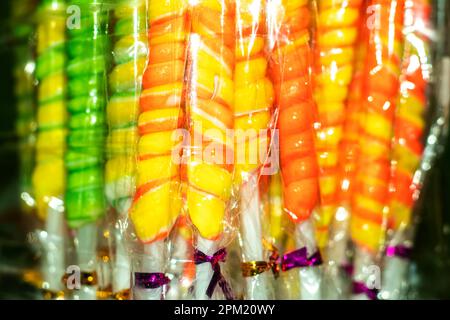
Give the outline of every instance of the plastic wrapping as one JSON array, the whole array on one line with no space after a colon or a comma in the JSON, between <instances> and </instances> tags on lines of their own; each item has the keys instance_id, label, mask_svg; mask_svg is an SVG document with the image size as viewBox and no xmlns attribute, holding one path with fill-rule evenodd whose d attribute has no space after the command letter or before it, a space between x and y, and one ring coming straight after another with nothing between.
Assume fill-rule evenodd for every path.
<instances>
[{"instance_id":1,"label":"plastic wrapping","mask_svg":"<svg viewBox=\"0 0 450 320\"><path fill-rule=\"evenodd\" d=\"M350 226L352 239L358 248L355 257L355 264L354 285L367 284L373 275L369 270L379 268L379 254L383 247L389 209L389 188L390 166L392 150L391 138L394 131L394 121L397 105L397 94L400 88L400 67L403 45L404 1L371 1L368 8L373 8L368 14L373 14L372 23L368 31L368 44L365 65L363 92L363 113L360 131L360 153L358 157L355 182L355 190L352 201L351 222ZM358 292L356 296L365 296ZM369 290L380 289L373 287Z\"/></svg>"},{"instance_id":2,"label":"plastic wrapping","mask_svg":"<svg viewBox=\"0 0 450 320\"><path fill-rule=\"evenodd\" d=\"M330 262L334 262L337 266L341 266L345 264L347 259L346 252L349 235L349 227L351 203L352 196L355 189L355 177L356 167L359 151L359 134L361 118L363 113L362 107L363 91L362 93L366 53L367 51L367 36L366 19L360 19L358 38L355 48L354 69L350 86L346 102L346 117L344 122L343 133L339 148L339 186L337 198L339 205L333 218L330 230L330 235L328 243L327 257ZM361 17L366 14L368 1L364 1L361 7Z\"/></svg>"},{"instance_id":3,"label":"plastic wrapping","mask_svg":"<svg viewBox=\"0 0 450 320\"><path fill-rule=\"evenodd\" d=\"M359 133L363 111L363 81L367 48L368 20L364 18L368 9L368 0L359 3L359 20L357 26L357 38L355 43L347 49L351 50L353 59L351 83L347 85L347 94L345 102L345 116L342 128L342 136L339 144L338 165L337 170L338 180L337 191L334 200L337 204L329 229L329 234L326 251L327 266L328 298L344 298L349 290L346 268L351 266L351 251L349 247L351 206L352 196L355 191L355 178L359 149Z\"/></svg>"},{"instance_id":4,"label":"plastic wrapping","mask_svg":"<svg viewBox=\"0 0 450 320\"><path fill-rule=\"evenodd\" d=\"M73 231L76 250L76 262L83 273L90 275L96 273L97 263L97 252L98 222L106 213L106 202L104 192L104 148L106 132L105 110L107 102L108 83L107 78L111 61L111 51L109 33L111 13L107 3L101 0L74 0L68 2L69 8L79 8L79 21L67 27L68 40L67 45L68 58L67 62L68 92L67 108L69 113L67 144L67 153L65 157L65 167L67 171L67 183L65 197L66 216L68 225ZM80 299L96 299L97 284L95 282L83 284L81 290L76 293ZM66 25L66 18L62 21Z\"/></svg>"},{"instance_id":5,"label":"plastic wrapping","mask_svg":"<svg viewBox=\"0 0 450 320\"><path fill-rule=\"evenodd\" d=\"M448 127L449 58L433 62L437 28L432 24L434 3L428 0L91 0L40 0L34 20L21 18L15 36L21 40L15 52L16 127L20 154L20 193L26 210L35 208L43 226L35 232L42 245L41 286L47 297L82 299L302 299L347 298L352 288L354 299L403 299L422 189ZM68 281L77 269L81 287L73 289ZM34 22L36 46L27 39ZM354 267L351 276L343 270L348 266ZM20 9L12 19L25 14Z\"/></svg>"},{"instance_id":6,"label":"plastic wrapping","mask_svg":"<svg viewBox=\"0 0 450 320\"><path fill-rule=\"evenodd\" d=\"M236 56L234 80L235 100L234 104L235 182L240 188L239 198L240 236L242 247L242 265L246 283L246 299L269 299L274 297L273 286L269 281L268 271L272 269L269 259L270 253L264 245L267 235L263 200L264 194L260 190L266 178L261 174L267 175L278 169L276 163L269 163L268 154L272 130L271 112L273 111L274 93L273 85L267 74L268 66L265 2L258 0L236 1ZM258 271L256 265L267 266ZM273 149L274 153L279 150Z\"/></svg>"},{"instance_id":7,"label":"plastic wrapping","mask_svg":"<svg viewBox=\"0 0 450 320\"><path fill-rule=\"evenodd\" d=\"M64 156L66 148L67 120L66 102L67 86L65 71L67 59L66 51L65 6L65 1L55 1L42 0L39 5L37 13L37 37L36 52L37 56L35 76L38 82L37 87L37 133L35 166L33 174L33 188L37 209L38 216L45 221L44 229L39 234L44 250L42 275L43 273L44 289L53 292L64 290L61 280L65 269L65 240L66 234L64 224L64 206L63 199L66 183L66 176L64 166Z\"/></svg>"},{"instance_id":8,"label":"plastic wrapping","mask_svg":"<svg viewBox=\"0 0 450 320\"><path fill-rule=\"evenodd\" d=\"M201 0L191 5L192 24L189 36L187 88L186 101L188 131L190 139L185 145L187 185L187 206L190 219L194 228L196 275L194 294L195 299L209 299L222 293L214 287L220 286L226 298L230 299L231 292L220 270L220 262L226 259L226 244L230 241L231 221L231 202L233 171L233 137L230 131L233 127L233 111L235 99L234 83L235 68L235 15L234 4L230 1L221 2Z\"/></svg>"},{"instance_id":9,"label":"plastic wrapping","mask_svg":"<svg viewBox=\"0 0 450 320\"><path fill-rule=\"evenodd\" d=\"M318 110L318 126L316 141L316 148L318 156L320 176L321 207L317 214L316 231L319 247L324 249L328 241L328 228L337 208L338 202L337 194L339 174L338 169L339 151L340 143L343 137L343 131L345 119L345 104L349 96L354 64L355 54L356 49L355 45L358 38L358 28L360 24L363 0L355 0L353 1L317 1L317 20L315 34L315 54L314 95Z\"/></svg>"},{"instance_id":10,"label":"plastic wrapping","mask_svg":"<svg viewBox=\"0 0 450 320\"><path fill-rule=\"evenodd\" d=\"M318 168L314 139L314 126L317 116L316 106L314 102L311 81L311 61L312 51L310 47L310 34L309 29L312 15L307 1L268 1L268 31L270 54L270 73L275 89L275 102L278 112L278 122L280 149L280 160L283 192L284 210L296 224L295 237L298 249L294 254L299 254L306 249L306 259L310 265L320 264L320 259L314 262L309 259L318 254L313 225L310 217L317 207L319 199ZM320 295L320 270L315 267L307 267L303 265L300 269L300 280L301 284L300 297L304 299L318 299Z\"/></svg>"},{"instance_id":11,"label":"plastic wrapping","mask_svg":"<svg viewBox=\"0 0 450 320\"><path fill-rule=\"evenodd\" d=\"M181 211L181 147L183 136L178 129L182 127L184 116L185 93L184 83L186 60L186 49L188 32L187 2L183 1L153 1L149 3L149 58L143 77L143 86L140 101L140 112L138 120L139 141L137 148L137 169L136 192L130 212L130 216L137 237L142 244L139 249L138 261L133 261L134 266L138 265L139 269L133 269L134 277L138 274L164 274L167 268L169 235ZM148 289L137 286L135 281L133 294L135 299L158 299L165 294L161 285Z\"/></svg>"},{"instance_id":12,"label":"plastic wrapping","mask_svg":"<svg viewBox=\"0 0 450 320\"><path fill-rule=\"evenodd\" d=\"M429 85L434 72L431 62L431 51L430 46L433 39L434 33L431 27L432 9L430 1L412 1L406 4L404 32L405 42L404 47L400 90L398 108L395 121L395 130L393 140L393 153L391 167L391 193L387 240L381 297L385 299L398 299L404 294L406 275L412 246L415 223L413 213L428 171L432 167L437 152L436 147L440 141L442 133L442 124L438 125L443 119L442 109L435 110L437 121L432 127L428 135L425 134L428 126L427 121L430 112L428 103L431 89Z\"/></svg>"},{"instance_id":13,"label":"plastic wrapping","mask_svg":"<svg viewBox=\"0 0 450 320\"><path fill-rule=\"evenodd\" d=\"M148 51L147 5L145 0L124 1L118 0L114 5L114 29L112 37L113 45L112 51L113 57L113 67L109 76L109 100L106 112L109 130L106 146L107 161L105 167L105 193L110 205L114 208L115 215L113 219L115 242L113 284L112 293L124 293L130 288L130 263L126 244L127 218L136 187L136 161L138 133L137 123L139 111L139 102L142 84L142 78L147 61Z\"/></svg>"}]
</instances>

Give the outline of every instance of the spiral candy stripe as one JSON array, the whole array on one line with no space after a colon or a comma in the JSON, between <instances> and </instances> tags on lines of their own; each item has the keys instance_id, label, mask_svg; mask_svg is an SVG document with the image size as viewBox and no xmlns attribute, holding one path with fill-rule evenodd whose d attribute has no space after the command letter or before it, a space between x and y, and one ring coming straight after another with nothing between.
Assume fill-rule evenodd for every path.
<instances>
[{"instance_id":1,"label":"spiral candy stripe","mask_svg":"<svg viewBox=\"0 0 450 320\"><path fill-rule=\"evenodd\" d=\"M245 150L245 159L236 159L236 172L235 176L238 182L245 180L247 176L262 166L265 159L260 159L261 149L267 153L268 139L267 135L270 121L270 114L274 98L273 85L267 75L267 57L264 51L266 34L264 9L262 0L246 0L236 3L236 32L237 36L236 47L235 87L234 122L236 151L235 156L239 154L237 150Z\"/></svg>"},{"instance_id":2,"label":"spiral candy stripe","mask_svg":"<svg viewBox=\"0 0 450 320\"><path fill-rule=\"evenodd\" d=\"M203 141L200 145L193 140L187 153L188 158L187 169L187 201L190 219L202 238L214 240L221 236L223 229L223 223L231 193L233 166L227 160L227 156L233 158L233 139L227 139L227 129L233 129L234 90L235 86L234 80L235 60L235 21L234 6L232 1L200 0L192 8L192 25L189 43L189 65L187 102L188 122L191 137L201 135Z\"/></svg>"},{"instance_id":3,"label":"spiral candy stripe","mask_svg":"<svg viewBox=\"0 0 450 320\"><path fill-rule=\"evenodd\" d=\"M270 61L270 72L275 90L275 103L279 109L278 122L280 149L280 156L284 206L290 217L297 223L308 219L318 202L319 191L318 180L318 167L314 142L315 134L313 125L317 114L316 106L313 100L310 75L311 57L312 53L308 43L310 38L308 28L310 23L311 15L307 0L284 0L279 9L283 15L280 21L280 27L278 31Z\"/></svg>"},{"instance_id":4,"label":"spiral candy stripe","mask_svg":"<svg viewBox=\"0 0 450 320\"><path fill-rule=\"evenodd\" d=\"M376 9L374 26L369 31L369 42L366 63L364 98L364 117L360 131L360 153L358 161L354 193L352 202L351 235L354 242L360 246L372 252L376 252L384 239L384 230L386 226L389 192L390 161L392 152L391 141L393 133L394 118L399 87L400 61L402 54L402 37L404 4L403 0L372 0L369 5Z\"/></svg>"},{"instance_id":5,"label":"spiral candy stripe","mask_svg":"<svg viewBox=\"0 0 450 320\"><path fill-rule=\"evenodd\" d=\"M111 93L111 97L107 107L107 116L109 127L109 135L107 139L107 160L105 168L106 196L113 207L120 213L128 212L133 197L135 182L136 166L135 161L138 136L137 129L137 121L139 109L139 100L142 83L142 77L147 60L148 48L147 23L147 9L145 0L136 0L130 1L120 0L115 9L116 21L114 35L116 40L113 49L113 53L115 65L109 76L109 85Z\"/></svg>"},{"instance_id":6,"label":"spiral candy stripe","mask_svg":"<svg viewBox=\"0 0 450 320\"><path fill-rule=\"evenodd\" d=\"M405 33L405 46L403 60L402 80L400 90L400 97L396 114L394 133L392 171L392 197L390 203L390 226L395 230L408 226L411 222L412 209L415 199L415 193L420 187L413 182L414 175L419 166L423 150L423 136L425 124L426 98L426 92L429 76L427 67L430 63L428 41L427 37L420 28L427 25L430 19L431 7L429 0L416 0L407 2L404 15L412 18L404 18L407 23L404 28L410 31Z\"/></svg>"},{"instance_id":7,"label":"spiral candy stripe","mask_svg":"<svg viewBox=\"0 0 450 320\"><path fill-rule=\"evenodd\" d=\"M183 0L156 0L149 3L149 60L143 76L143 89L141 94L138 127L139 138L138 147L137 180L137 189L130 212L130 216L135 228L138 238L145 243L149 243L166 238L181 210L180 177L180 165L173 157L174 151L181 142L175 139L175 131L180 128L184 117L184 86L183 82L186 62L187 12L187 3Z\"/></svg>"},{"instance_id":8,"label":"spiral candy stripe","mask_svg":"<svg viewBox=\"0 0 450 320\"><path fill-rule=\"evenodd\" d=\"M316 67L315 82L315 99L318 109L320 127L317 131L316 142L320 172L319 179L321 198L321 207L316 224L317 239L319 247L325 247L327 240L328 228L337 206L339 144L343 136L343 127L345 119L345 104L349 94L349 87L352 78L355 53L355 44L357 39L360 14L360 10L363 0L353 0L349 1L339 0L318 0L319 7L317 27Z\"/></svg>"},{"instance_id":9,"label":"spiral candy stripe","mask_svg":"<svg viewBox=\"0 0 450 320\"><path fill-rule=\"evenodd\" d=\"M46 218L51 199L60 197L64 194L65 183L64 154L66 146L66 124L67 120L66 101L66 84L65 65L67 59L65 49L65 1L57 0L43 0L40 4L38 11L39 20L37 28L37 52L36 77L39 81L37 97L38 101L37 121L38 129L36 145L36 165L34 169L32 181L37 205L38 216L42 219Z\"/></svg>"},{"instance_id":10,"label":"spiral candy stripe","mask_svg":"<svg viewBox=\"0 0 450 320\"><path fill-rule=\"evenodd\" d=\"M109 24L109 11L104 7L105 3L103 0L71 0L70 5L79 5L81 16L80 28L72 28L68 30L69 38L68 46L69 60L67 68L69 101L68 108L70 113L69 122L68 149L66 157L67 179L66 202L68 224L72 228L78 228L87 223L95 222L104 214L106 205L104 195L104 146L106 130L105 111L107 100L107 80L110 50L108 30Z\"/></svg>"}]
</instances>

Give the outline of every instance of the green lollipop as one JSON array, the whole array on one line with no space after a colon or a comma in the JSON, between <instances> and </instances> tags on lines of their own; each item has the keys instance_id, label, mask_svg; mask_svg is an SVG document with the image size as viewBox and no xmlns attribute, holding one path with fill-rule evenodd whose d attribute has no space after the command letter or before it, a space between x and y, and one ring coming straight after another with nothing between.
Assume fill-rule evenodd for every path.
<instances>
[{"instance_id":1,"label":"green lollipop","mask_svg":"<svg viewBox=\"0 0 450 320\"><path fill-rule=\"evenodd\" d=\"M67 181L66 199L67 219L70 228L79 228L83 225L97 221L105 213L106 205L104 194L104 146L106 131L106 126L104 114L107 100L107 82L108 68L110 64L110 50L108 30L109 26L109 12L105 5L106 1L94 0L71 0L70 5L78 5L80 9L80 28L69 29L68 34L69 39L67 52L69 57L67 68L69 101L68 106L70 115L69 119L68 150L66 157Z\"/></svg>"}]
</instances>

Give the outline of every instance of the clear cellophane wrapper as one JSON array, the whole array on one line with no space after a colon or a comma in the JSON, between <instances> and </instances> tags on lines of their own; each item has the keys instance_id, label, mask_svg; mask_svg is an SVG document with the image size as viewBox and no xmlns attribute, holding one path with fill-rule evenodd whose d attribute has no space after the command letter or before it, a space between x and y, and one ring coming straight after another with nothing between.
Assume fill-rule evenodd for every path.
<instances>
[{"instance_id":1,"label":"clear cellophane wrapper","mask_svg":"<svg viewBox=\"0 0 450 320\"><path fill-rule=\"evenodd\" d=\"M236 190L236 202L239 219L239 236L238 240L240 248L243 297L249 300L266 300L275 298L274 281L274 275L278 275L278 261L275 257L278 253L274 246L274 239L270 237L269 204L269 190L272 178L279 171L278 138L276 130L276 115L274 107L274 86L269 74L269 61L270 57L267 30L267 5L265 1L255 0L248 0L235 2L235 24L234 105L233 113L234 117L234 182ZM281 197L280 192L276 196Z\"/></svg>"},{"instance_id":2,"label":"clear cellophane wrapper","mask_svg":"<svg viewBox=\"0 0 450 320\"><path fill-rule=\"evenodd\" d=\"M115 78L128 86L128 91L118 88L120 92L116 92L118 105L112 105L111 114L117 124L116 129L110 124L110 138L122 139L127 135L126 140L121 140L130 148L126 153L116 141L117 150L116 159L110 161L110 182L111 199L116 198L112 204L118 215L116 224L119 240L123 242L129 255L127 264L131 274L131 299L180 299L192 297L192 284L195 272L193 261L192 235L186 211L182 208L187 186L183 168L186 127L186 102L187 51L190 26L187 1L136 1L122 3L121 19L120 30L129 32L119 37L116 43L116 52L129 61L116 62ZM128 123L126 134L119 123ZM122 270L124 280L127 273ZM140 10L130 10L134 6ZM133 18L124 14L134 14ZM129 98L123 99L125 92ZM136 23L139 19L139 29Z\"/></svg>"},{"instance_id":3,"label":"clear cellophane wrapper","mask_svg":"<svg viewBox=\"0 0 450 320\"><path fill-rule=\"evenodd\" d=\"M401 65L404 45L403 33L405 1L381 1L373 0L368 2L364 18L367 28L367 33L365 41L365 52L364 65L362 73L362 94L358 133L358 154L355 163L356 167L350 204L350 235L355 247L351 288L355 299L376 299L380 285L381 266L380 259L385 239L388 216L390 193L390 169L393 152L393 145L392 141L395 130L394 120L399 109L398 96L401 80Z\"/></svg>"},{"instance_id":4,"label":"clear cellophane wrapper","mask_svg":"<svg viewBox=\"0 0 450 320\"><path fill-rule=\"evenodd\" d=\"M405 40L402 67L401 87L399 95L399 108L397 112L395 124L397 128L394 137L391 184L392 195L390 203L386 245L384 249L381 299L405 299L409 285L409 271L411 255L414 245L415 229L420 218L418 214L422 205L421 191L428 180L428 173L433 168L436 158L442 150L448 124L447 114L449 105L448 93L449 82L448 73L450 65L438 45L445 27L437 17L437 13L443 5L426 1L415 1L406 5L404 30ZM407 121L416 120L412 124Z\"/></svg>"},{"instance_id":5,"label":"clear cellophane wrapper","mask_svg":"<svg viewBox=\"0 0 450 320\"><path fill-rule=\"evenodd\" d=\"M350 232L355 248L352 280L353 297L357 299L377 299L386 296L382 282L387 281L387 287L395 287L402 277L402 267L396 262L383 264L383 257L393 250L404 250L410 236L406 226L411 224L411 214L419 193L422 182L419 177L424 175L422 162L430 163L423 155L424 144L427 140L429 124L427 97L431 73L430 50L429 45L432 35L429 18L431 3L423 1L392 2L369 1L366 13L367 21L370 25L366 41L366 57L362 83L362 113L360 113L358 150L350 210L351 217Z\"/></svg>"},{"instance_id":6,"label":"clear cellophane wrapper","mask_svg":"<svg viewBox=\"0 0 450 320\"><path fill-rule=\"evenodd\" d=\"M109 227L106 220L107 206L105 191L105 151L107 130L106 111L108 100L108 76L112 66L111 37L113 2L100 0L72 0L64 2L64 17L62 26L66 33L65 58L67 125L66 149L64 155L65 183L64 204L66 223L70 230L70 241L74 246L72 261L80 269L81 275L80 289L72 294L74 299L97 299L99 292L108 291L111 284L107 279L108 267L103 264L105 260L99 259L99 255L109 259Z\"/></svg>"},{"instance_id":7,"label":"clear cellophane wrapper","mask_svg":"<svg viewBox=\"0 0 450 320\"><path fill-rule=\"evenodd\" d=\"M136 183L138 139L138 120L142 87L142 79L148 59L148 12L147 1L141 0L126 1L116 0L111 2L111 22L112 26L111 37L112 66L108 76L108 94L109 98L105 112L108 129L106 140L106 160L104 169L105 179L104 191L111 213L109 221L111 232L111 267L112 276L111 291L114 298L119 299L128 299L130 295L131 258L127 241L127 233L130 226L129 213L136 190Z\"/></svg>"},{"instance_id":8,"label":"clear cellophane wrapper","mask_svg":"<svg viewBox=\"0 0 450 320\"><path fill-rule=\"evenodd\" d=\"M267 23L269 62L269 76L274 86L274 113L278 137L282 196L284 213L293 223L290 236L295 245L279 255L283 277L288 277L290 273L295 280L284 282L287 287L292 288L280 291L284 297L294 299L321 299L322 258L316 240L316 232L313 220L319 209L319 173L315 142L315 131L318 127L318 117L316 104L313 98L312 74L313 68L313 52L311 47L313 32L314 3L309 1L282 1L275 0L267 2Z\"/></svg>"},{"instance_id":9,"label":"clear cellophane wrapper","mask_svg":"<svg viewBox=\"0 0 450 320\"><path fill-rule=\"evenodd\" d=\"M224 265L228 255L227 248L237 231L237 214L236 189L234 184L235 160L233 129L235 125L233 115L235 103L236 69L236 59L235 54L236 24L235 3L231 1L200 1L189 4L190 26L187 47L186 100L186 135L184 143L182 168L185 174L182 182L185 186L185 207L193 232L194 260L196 267L192 293L194 299L235 299Z\"/></svg>"},{"instance_id":10,"label":"clear cellophane wrapper","mask_svg":"<svg viewBox=\"0 0 450 320\"><path fill-rule=\"evenodd\" d=\"M368 30L369 37L360 41L351 22L378 10L368 12L364 6L379 5L381 11L388 1L353 1L321 7L320 1L259 1L150 1L142 0L74 1L41 1L36 20L36 99L26 100L33 95L31 57L22 49L17 51L18 130L24 174L21 196L27 206L34 207L43 224L35 233L42 245L42 286L51 297L82 299L298 299L321 298L321 266L305 266L285 271L279 270L283 254L306 248L306 259L320 249L326 262L342 266L349 248L336 254L334 244L349 237L350 228L332 228L330 238L326 241L330 219L348 219L358 199L338 196L340 155L348 119L343 120L342 103L348 111L356 73L366 77L364 66L357 70L358 44L385 36L377 27ZM431 26L431 5L425 0L405 2L404 19L384 26L386 16L382 10L380 24L402 36L401 51L393 41L386 45L396 53L382 52L378 72L396 72L398 87L386 100L395 111L381 116L392 120L387 131L377 115L360 103L358 127L390 133L387 185L379 240L376 245L364 237L357 237L353 281L376 284L376 267L381 267L381 298L401 298L408 260L395 254L395 249L412 247L416 217L414 211L423 184L437 154L447 123L448 98L433 83L448 87L448 60L443 60L439 68L431 68L432 46L437 39ZM71 266L79 267L82 273L95 275L95 282L83 283L81 290L74 290L61 280ZM312 142L316 149L305 149L291 158L286 143L290 134L298 134L304 143ZM67 30L66 9L72 5L80 6L81 24ZM383 100L385 87L368 86L369 80L364 79L361 95ZM335 283L336 271L329 272L331 297L343 297L348 284ZM286 112L294 106L315 134L294 131L303 126ZM349 42L335 44L325 33L338 32L344 27ZM307 170L318 175L318 183L301 177ZM316 23L314 35L308 22L315 11ZM335 11L343 12L342 19L325 19ZM431 95L437 95L436 109L427 104ZM400 51L396 70L388 63ZM214 277L220 278L212 290L208 290ZM290 85L295 82L305 85L305 90ZM305 67L301 80L295 72ZM317 170L311 158L319 156ZM34 156L32 149L34 130L36 142ZM296 213L296 206L309 210ZM359 160L359 166L373 164ZM299 183L299 193L291 186ZM394 255L385 256L390 247ZM31 112L36 103L36 118ZM359 219L354 228L364 225ZM32 176L32 189L27 181Z\"/></svg>"},{"instance_id":11,"label":"clear cellophane wrapper","mask_svg":"<svg viewBox=\"0 0 450 320\"><path fill-rule=\"evenodd\" d=\"M64 214L65 171L64 164L64 155L66 148L67 119L66 104L66 96L67 92L65 70L67 59L65 49L66 38L65 19L65 4L61 1L54 1L54 5L49 1L41 1L36 8L34 17L35 32L33 44L34 53L36 60L34 72L34 82L35 86L33 94L35 98L36 109L35 114L36 138L33 157L33 166L31 176L33 197L29 201L36 205L36 213L41 222L32 237L39 240L41 252L41 266L40 270L42 282L41 287L44 291L44 298L57 298L63 296L64 287L62 280L66 265L66 245L67 231Z\"/></svg>"},{"instance_id":12,"label":"clear cellophane wrapper","mask_svg":"<svg viewBox=\"0 0 450 320\"><path fill-rule=\"evenodd\" d=\"M321 206L316 217L317 239L325 260L324 283L324 299L336 299L345 297L349 288L348 273L351 257L349 245L349 228L351 205L351 194L354 188L354 180L358 148L359 117L361 113L362 83L366 45L367 23L365 18L368 0L358 0L345 2L328 2L316 1L316 26L314 42L314 68L315 100L318 106L318 114L319 130L317 130L316 145L318 152L320 174Z\"/></svg>"}]
</instances>

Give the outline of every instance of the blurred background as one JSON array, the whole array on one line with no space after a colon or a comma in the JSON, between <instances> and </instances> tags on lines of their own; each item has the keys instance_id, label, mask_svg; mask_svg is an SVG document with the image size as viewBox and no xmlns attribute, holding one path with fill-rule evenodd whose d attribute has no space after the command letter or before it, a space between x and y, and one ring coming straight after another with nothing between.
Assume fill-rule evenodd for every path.
<instances>
[{"instance_id":1,"label":"blurred background","mask_svg":"<svg viewBox=\"0 0 450 320\"><path fill-rule=\"evenodd\" d=\"M33 230L34 218L21 208L19 181L19 140L16 130L17 111L14 90L14 48L21 45L20 41L32 41L32 38L26 36L26 29L21 40L17 41L9 24L10 5L13 1L1 0L0 5L0 299L29 299L38 297L39 293L34 287L23 280L23 271L32 269L38 261L38 254L32 249L36 239L30 236L29 231ZM443 150L429 174L417 209L420 217L415 242L411 267L410 278L411 287L408 296L412 299L450 299L450 160L450 142L448 138Z\"/></svg>"}]
</instances>

